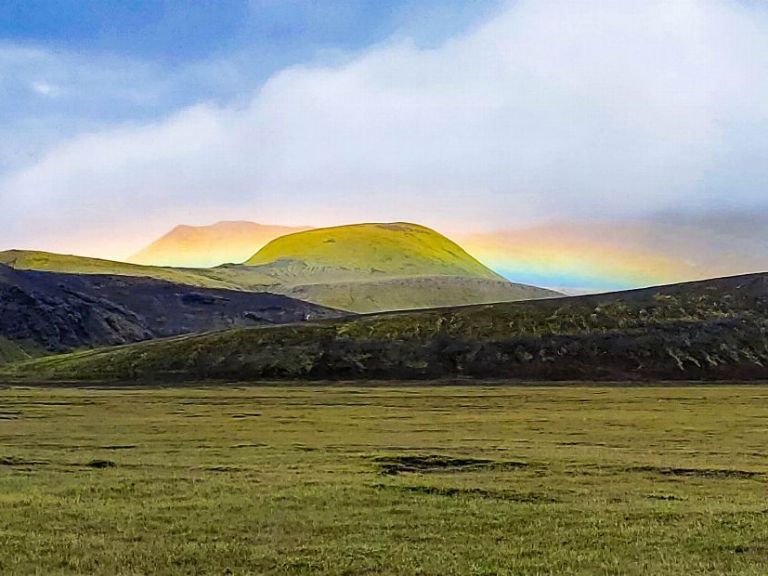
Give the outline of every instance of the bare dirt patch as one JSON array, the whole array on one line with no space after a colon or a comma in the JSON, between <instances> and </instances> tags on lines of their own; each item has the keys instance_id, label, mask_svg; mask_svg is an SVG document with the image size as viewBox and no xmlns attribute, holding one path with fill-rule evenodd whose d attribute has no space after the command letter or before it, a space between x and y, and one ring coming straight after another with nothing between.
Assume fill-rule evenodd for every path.
<instances>
[{"instance_id":1,"label":"bare dirt patch","mask_svg":"<svg viewBox=\"0 0 768 576\"><path fill-rule=\"evenodd\" d=\"M645 472L654 473L666 476L673 476L723 479L727 478L744 479L762 477L765 475L760 472L734 469L693 468L668 467L648 466L637 466L625 469L631 472Z\"/></svg>"},{"instance_id":2,"label":"bare dirt patch","mask_svg":"<svg viewBox=\"0 0 768 576\"><path fill-rule=\"evenodd\" d=\"M402 473L423 473L454 472L473 471L487 469L514 469L528 466L526 462L510 461L497 461L489 459L484 459L464 457L453 457L436 454L426 455L391 455L374 457L373 461L377 464L382 474L389 475L394 475Z\"/></svg>"}]
</instances>

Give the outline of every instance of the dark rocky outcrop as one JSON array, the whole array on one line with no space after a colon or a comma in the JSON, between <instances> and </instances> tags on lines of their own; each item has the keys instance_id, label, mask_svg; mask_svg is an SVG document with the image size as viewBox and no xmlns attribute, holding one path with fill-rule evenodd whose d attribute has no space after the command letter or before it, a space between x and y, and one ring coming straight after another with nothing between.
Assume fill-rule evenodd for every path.
<instances>
[{"instance_id":1,"label":"dark rocky outcrop","mask_svg":"<svg viewBox=\"0 0 768 576\"><path fill-rule=\"evenodd\" d=\"M336 317L342 314L333 310L280 295L192 287L154 279L112 275L84 275L16 270L0 264L0 336L6 344L16 343L27 350L43 353L61 352L79 348L122 344L163 337L235 327L300 322L307 319Z\"/></svg>"}]
</instances>

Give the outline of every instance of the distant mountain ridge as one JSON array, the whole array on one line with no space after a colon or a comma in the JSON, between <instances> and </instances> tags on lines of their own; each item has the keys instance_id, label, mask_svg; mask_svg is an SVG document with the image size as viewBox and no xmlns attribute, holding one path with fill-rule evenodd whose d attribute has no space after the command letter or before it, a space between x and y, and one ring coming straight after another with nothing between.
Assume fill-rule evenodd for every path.
<instances>
[{"instance_id":1,"label":"distant mountain ridge","mask_svg":"<svg viewBox=\"0 0 768 576\"><path fill-rule=\"evenodd\" d=\"M735 275L768 268L768 240L762 232L768 221L765 215L726 211L717 215L644 219L602 220L583 222L565 220L545 222L529 228L513 228L482 232L454 230L450 237L468 252L498 273L517 282L560 289L570 294L610 290ZM172 246L156 240L159 258L150 253L146 259L138 255L129 259L133 263L183 267L214 266L227 263L243 263L274 238L305 229L285 226L269 226L243 221L217 223L211 226L180 226L164 236L179 239L208 231L216 238L199 242L173 240ZM237 240L237 228L263 230L253 240L244 235L242 243Z\"/></svg>"},{"instance_id":2,"label":"distant mountain ridge","mask_svg":"<svg viewBox=\"0 0 768 576\"><path fill-rule=\"evenodd\" d=\"M179 268L150 266L41 252L9 251L0 253L0 262L19 269L86 274L107 274L154 278L193 286L283 294L324 306L362 313L441 306L451 306L558 296L557 292L523 284L511 283L485 266L448 238L426 227L408 223L362 224L310 230L285 235L271 241L242 265L224 265L211 268Z\"/></svg>"},{"instance_id":3,"label":"distant mountain ridge","mask_svg":"<svg viewBox=\"0 0 768 576\"><path fill-rule=\"evenodd\" d=\"M273 225L265 225L247 221L222 221L208 226L199 226L179 225L129 258L128 262L143 265L206 268L228 263L242 263L268 242L280 236L309 229L306 227L296 227Z\"/></svg>"}]
</instances>

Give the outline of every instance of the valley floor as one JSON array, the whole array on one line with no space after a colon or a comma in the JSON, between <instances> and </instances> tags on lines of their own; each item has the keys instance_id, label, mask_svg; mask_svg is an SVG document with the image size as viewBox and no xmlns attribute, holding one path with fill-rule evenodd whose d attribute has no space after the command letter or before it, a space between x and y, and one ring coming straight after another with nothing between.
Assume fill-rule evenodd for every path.
<instances>
[{"instance_id":1,"label":"valley floor","mask_svg":"<svg viewBox=\"0 0 768 576\"><path fill-rule=\"evenodd\" d=\"M11 388L0 391L0 574L484 574L634 574L639 575L766 574L768 555L768 386L694 387L418 387L390 388L312 387L121 389L104 390Z\"/></svg>"}]
</instances>

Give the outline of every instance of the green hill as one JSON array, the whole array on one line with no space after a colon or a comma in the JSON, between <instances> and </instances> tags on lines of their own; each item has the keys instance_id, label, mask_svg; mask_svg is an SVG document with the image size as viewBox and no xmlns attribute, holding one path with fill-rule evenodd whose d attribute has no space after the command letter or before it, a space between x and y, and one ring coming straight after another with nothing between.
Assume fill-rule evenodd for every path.
<instances>
[{"instance_id":1,"label":"green hill","mask_svg":"<svg viewBox=\"0 0 768 576\"><path fill-rule=\"evenodd\" d=\"M320 305L360 313L519 300L557 296L556 292L509 282L504 279L444 276L389 277L385 274L373 273L341 267L313 267L299 261L281 259L271 264L260 266L229 265L212 268L192 269L148 266L91 258L42 252L12 250L0 253L0 263L16 269L91 275L102 274L152 278L190 286L282 294Z\"/></svg>"},{"instance_id":2,"label":"green hill","mask_svg":"<svg viewBox=\"0 0 768 576\"><path fill-rule=\"evenodd\" d=\"M757 274L610 294L443 309L370 315L348 319L264 328L240 329L61 356L11 365L4 374L6 378L41 380L167 381L293 379L408 379L469 377L538 380L614 380L659 379L701 380L768 379L768 274Z\"/></svg>"},{"instance_id":3,"label":"green hill","mask_svg":"<svg viewBox=\"0 0 768 576\"><path fill-rule=\"evenodd\" d=\"M306 267L305 276L319 275L330 269L341 279L381 277L448 276L502 280L500 276L472 257L457 244L431 229L411 223L392 223L388 224L361 224L309 230L280 237L270 242L247 261L245 265L256 266L275 265L281 262L298 262Z\"/></svg>"},{"instance_id":4,"label":"green hill","mask_svg":"<svg viewBox=\"0 0 768 576\"><path fill-rule=\"evenodd\" d=\"M549 290L509 282L485 266L452 241L433 230L415 224L395 223L391 224L362 224L310 230L286 235L271 241L243 265L227 265L211 268L179 268L148 266L43 252L11 251L0 253L0 263L17 269L86 274L104 274L147 277L200 287L272 292L302 299L315 304L360 313L472 304L552 297L560 294Z\"/></svg>"},{"instance_id":5,"label":"green hill","mask_svg":"<svg viewBox=\"0 0 768 576\"><path fill-rule=\"evenodd\" d=\"M33 342L26 341L19 342L0 336L0 365L25 360L43 355L45 351Z\"/></svg>"},{"instance_id":6,"label":"green hill","mask_svg":"<svg viewBox=\"0 0 768 576\"><path fill-rule=\"evenodd\" d=\"M140 277L147 277L176 283L209 288L227 288L231 289L240 288L235 284L201 274L194 270L139 265L94 258L37 251L9 250L0 253L0 263L19 270L31 270L77 274L103 274Z\"/></svg>"},{"instance_id":7,"label":"green hill","mask_svg":"<svg viewBox=\"0 0 768 576\"><path fill-rule=\"evenodd\" d=\"M286 295L311 302L324 302L329 307L361 313L371 313L383 311L447 307L466 304L480 304L555 297L561 295L556 292L526 285L491 279L442 276L426 276L420 277L310 284L293 286L282 291Z\"/></svg>"},{"instance_id":8,"label":"green hill","mask_svg":"<svg viewBox=\"0 0 768 576\"><path fill-rule=\"evenodd\" d=\"M213 272L215 277L232 281L274 283L269 289L307 301L359 313L449 306L552 297L559 293L543 289L509 282L485 266L448 238L426 227L408 223L360 224L310 230L280 237L267 244L241 267L227 267Z\"/></svg>"}]
</instances>

